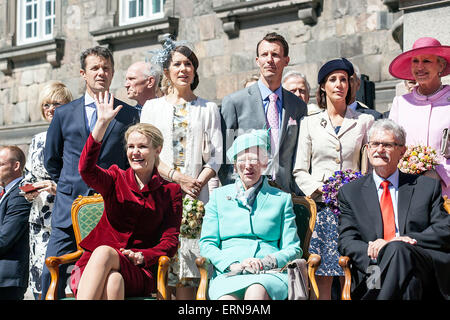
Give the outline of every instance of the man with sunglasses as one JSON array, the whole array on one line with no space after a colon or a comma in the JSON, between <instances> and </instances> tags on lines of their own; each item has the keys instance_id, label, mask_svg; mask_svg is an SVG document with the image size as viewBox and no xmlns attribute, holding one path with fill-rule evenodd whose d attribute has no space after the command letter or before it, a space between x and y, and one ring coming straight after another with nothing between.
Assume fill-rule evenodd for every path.
<instances>
[{"instance_id":1,"label":"man with sunglasses","mask_svg":"<svg viewBox=\"0 0 450 320\"><path fill-rule=\"evenodd\" d=\"M343 186L338 195L341 213L339 217L339 232L338 247L341 254L350 257L352 261L352 299L377 299L382 300L399 299L450 298L450 223L450 216L443 210L440 181L424 176L405 174L398 170L397 165L406 150L405 144L406 134L404 129L389 119L376 120L369 133L369 159L374 171L353 182ZM369 279L374 268L379 277L373 282Z\"/></svg>"}]
</instances>

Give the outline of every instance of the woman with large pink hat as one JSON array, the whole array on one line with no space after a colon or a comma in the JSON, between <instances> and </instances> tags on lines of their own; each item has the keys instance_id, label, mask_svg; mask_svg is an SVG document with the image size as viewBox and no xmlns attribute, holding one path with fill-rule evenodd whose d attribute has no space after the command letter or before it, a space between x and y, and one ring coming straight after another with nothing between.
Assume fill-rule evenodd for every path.
<instances>
[{"instance_id":1,"label":"woman with large pink hat","mask_svg":"<svg viewBox=\"0 0 450 320\"><path fill-rule=\"evenodd\" d=\"M425 37L415 40L412 49L401 54L392 61L389 67L389 72L396 78L416 81L417 85L410 93L395 97L388 117L401 125L407 132L406 145L422 145L431 146L440 154L444 156L442 163L436 167L435 171L428 171L424 174L441 180L442 194L450 197L450 144L448 140L450 127L450 86L442 84L441 78L450 74L450 46L442 45L436 38Z\"/></svg>"}]
</instances>

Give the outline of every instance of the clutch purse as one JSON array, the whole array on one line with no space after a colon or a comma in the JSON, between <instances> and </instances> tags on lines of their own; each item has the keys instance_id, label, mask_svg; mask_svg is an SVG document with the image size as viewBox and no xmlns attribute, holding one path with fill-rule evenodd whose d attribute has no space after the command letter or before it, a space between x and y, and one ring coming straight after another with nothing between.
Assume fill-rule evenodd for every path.
<instances>
[{"instance_id":1,"label":"clutch purse","mask_svg":"<svg viewBox=\"0 0 450 320\"><path fill-rule=\"evenodd\" d=\"M36 191L40 189L35 187L31 184L27 184L18 188L24 193L27 193Z\"/></svg>"},{"instance_id":2,"label":"clutch purse","mask_svg":"<svg viewBox=\"0 0 450 320\"><path fill-rule=\"evenodd\" d=\"M309 296L309 287L307 267L307 263L305 259L296 259L287 264L288 286L288 300L308 300Z\"/></svg>"},{"instance_id":3,"label":"clutch purse","mask_svg":"<svg viewBox=\"0 0 450 320\"><path fill-rule=\"evenodd\" d=\"M204 162L204 163L208 163L210 159L211 152L210 147L210 142L209 137L207 132L204 132L203 134L202 147L202 158Z\"/></svg>"},{"instance_id":4,"label":"clutch purse","mask_svg":"<svg viewBox=\"0 0 450 320\"><path fill-rule=\"evenodd\" d=\"M367 173L369 169L368 152L368 146L366 143L361 149L361 153L360 170L362 175L368 174Z\"/></svg>"},{"instance_id":5,"label":"clutch purse","mask_svg":"<svg viewBox=\"0 0 450 320\"><path fill-rule=\"evenodd\" d=\"M441 155L448 159L450 158L450 145L448 141L449 141L449 128L445 128L444 130L443 128L443 133L441 142L440 151Z\"/></svg>"}]
</instances>

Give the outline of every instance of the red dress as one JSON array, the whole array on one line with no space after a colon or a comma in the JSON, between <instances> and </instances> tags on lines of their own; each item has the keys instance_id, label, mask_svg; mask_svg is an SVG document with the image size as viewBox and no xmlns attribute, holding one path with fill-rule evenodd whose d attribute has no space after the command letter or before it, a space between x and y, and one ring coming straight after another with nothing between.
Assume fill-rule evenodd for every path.
<instances>
[{"instance_id":1,"label":"red dress","mask_svg":"<svg viewBox=\"0 0 450 320\"><path fill-rule=\"evenodd\" d=\"M92 252L99 246L103 245L110 246L118 251L120 259L120 270L125 282L125 296L147 296L155 291L155 283L150 268L157 263L160 256L165 255L171 257L176 253L178 246L178 240L182 211L182 197L180 185L163 180L155 167L151 181L140 191L134 175L134 171L130 168L125 171L114 165L106 170L96 165L101 146L90 135L81 154L79 165L79 171L85 183L101 194L104 200L104 212L97 226L81 241L80 245L85 251L73 270L71 277L71 287L75 294L81 276ZM136 266L118 250L122 248L143 252L145 263L141 266Z\"/></svg>"}]
</instances>

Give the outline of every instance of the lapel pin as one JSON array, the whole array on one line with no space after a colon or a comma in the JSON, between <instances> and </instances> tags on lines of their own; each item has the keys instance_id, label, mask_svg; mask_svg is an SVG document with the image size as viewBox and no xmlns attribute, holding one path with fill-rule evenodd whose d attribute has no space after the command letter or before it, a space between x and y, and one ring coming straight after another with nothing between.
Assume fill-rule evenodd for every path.
<instances>
[{"instance_id":1,"label":"lapel pin","mask_svg":"<svg viewBox=\"0 0 450 320\"><path fill-rule=\"evenodd\" d=\"M231 200L231 197L229 196L225 197L228 199L226 200Z\"/></svg>"},{"instance_id":2,"label":"lapel pin","mask_svg":"<svg viewBox=\"0 0 450 320\"><path fill-rule=\"evenodd\" d=\"M327 124L327 123L326 119L322 118L320 122L320 125L325 128Z\"/></svg>"}]
</instances>

